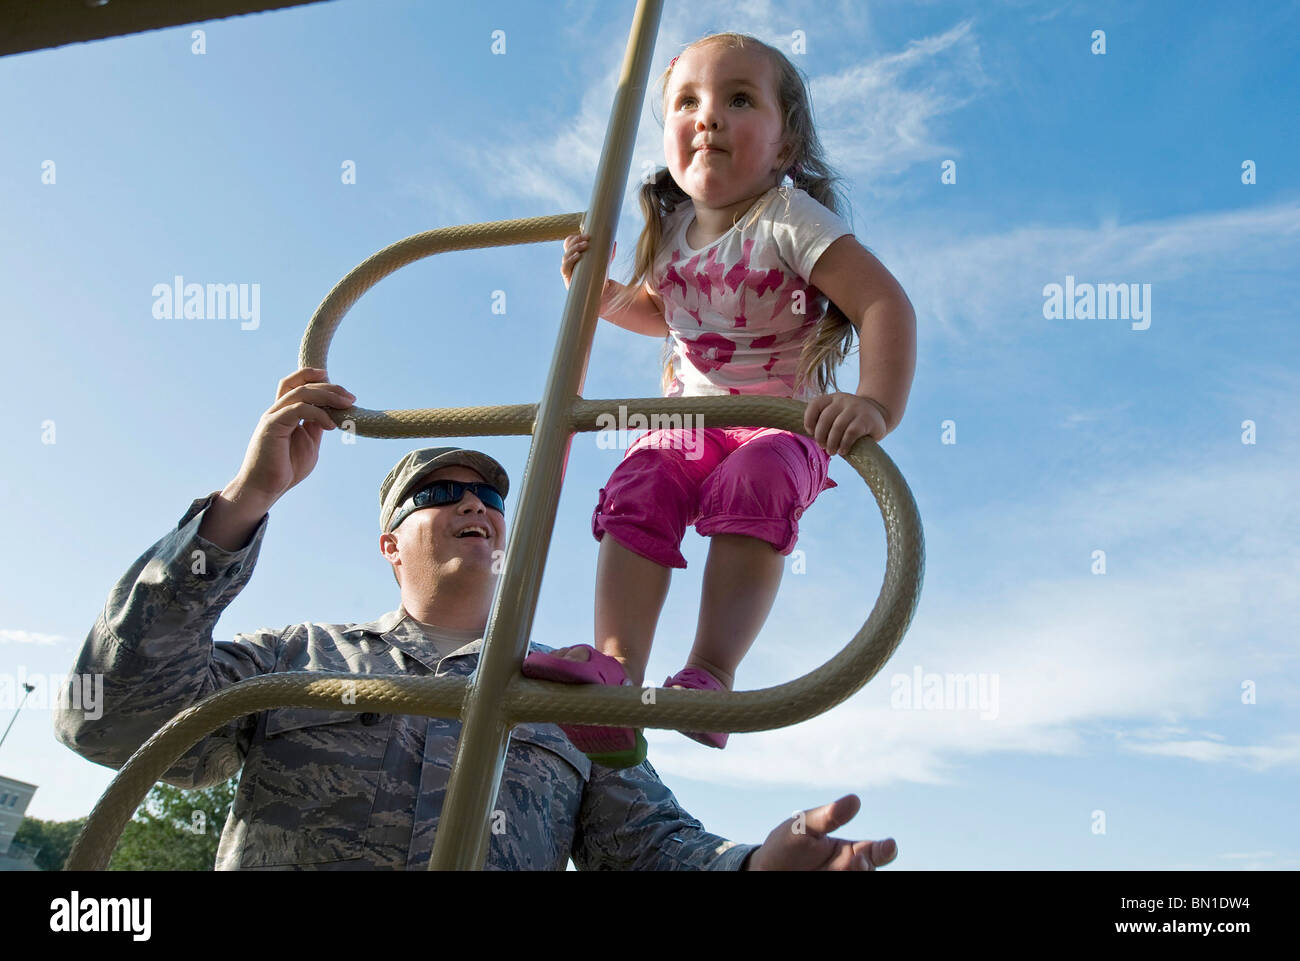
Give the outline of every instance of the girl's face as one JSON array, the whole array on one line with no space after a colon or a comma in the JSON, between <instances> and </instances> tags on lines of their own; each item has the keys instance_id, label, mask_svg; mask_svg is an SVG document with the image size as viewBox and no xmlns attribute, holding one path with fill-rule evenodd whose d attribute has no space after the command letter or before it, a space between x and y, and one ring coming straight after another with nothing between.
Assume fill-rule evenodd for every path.
<instances>
[{"instance_id":1,"label":"girl's face","mask_svg":"<svg viewBox=\"0 0 1300 961\"><path fill-rule=\"evenodd\" d=\"M779 184L784 167L782 161L783 118L776 99L772 66L760 52L742 49L705 46L688 49L674 65L666 94L664 147L667 165L676 183L700 206L722 208L753 199ZM705 144L716 145L715 149L703 149Z\"/></svg>"}]
</instances>

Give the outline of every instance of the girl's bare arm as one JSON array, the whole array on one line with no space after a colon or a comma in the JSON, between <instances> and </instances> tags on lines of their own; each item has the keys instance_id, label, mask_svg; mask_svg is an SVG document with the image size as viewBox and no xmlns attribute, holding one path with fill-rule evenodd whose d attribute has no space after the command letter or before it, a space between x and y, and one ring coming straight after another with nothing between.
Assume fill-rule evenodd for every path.
<instances>
[{"instance_id":1,"label":"girl's bare arm","mask_svg":"<svg viewBox=\"0 0 1300 961\"><path fill-rule=\"evenodd\" d=\"M628 307L615 311L611 309L611 303L616 294L624 293L626 286L610 278L606 280L602 293L600 316L616 325L632 332L660 338L666 337L669 331L664 316L662 299L651 292L648 286L643 286L636 297ZM570 285L574 268L589 246L589 234L577 233L565 238L561 269L566 288ZM616 243L611 253L611 263L616 249Z\"/></svg>"},{"instance_id":2,"label":"girl's bare arm","mask_svg":"<svg viewBox=\"0 0 1300 961\"><path fill-rule=\"evenodd\" d=\"M608 306L615 295L627 288L613 279L608 279L602 297L601 316L615 325L632 332L658 338L667 336L669 329L664 317L662 300L652 293L643 285L638 296L627 309L616 312L609 311Z\"/></svg>"}]
</instances>

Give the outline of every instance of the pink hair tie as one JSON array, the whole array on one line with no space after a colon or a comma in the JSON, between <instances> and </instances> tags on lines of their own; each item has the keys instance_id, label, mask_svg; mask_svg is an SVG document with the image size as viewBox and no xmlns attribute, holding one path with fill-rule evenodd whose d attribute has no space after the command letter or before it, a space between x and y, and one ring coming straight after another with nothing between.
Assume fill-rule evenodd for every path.
<instances>
[{"instance_id":1,"label":"pink hair tie","mask_svg":"<svg viewBox=\"0 0 1300 961\"><path fill-rule=\"evenodd\" d=\"M680 57L676 56L670 61L669 67L670 71Z\"/></svg>"}]
</instances>

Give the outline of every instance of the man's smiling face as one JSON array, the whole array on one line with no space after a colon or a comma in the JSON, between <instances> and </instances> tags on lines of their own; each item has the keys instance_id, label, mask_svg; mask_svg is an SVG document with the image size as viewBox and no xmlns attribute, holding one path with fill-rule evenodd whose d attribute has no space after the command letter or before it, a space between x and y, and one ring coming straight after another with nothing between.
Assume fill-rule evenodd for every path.
<instances>
[{"instance_id":1,"label":"man's smiling face","mask_svg":"<svg viewBox=\"0 0 1300 961\"><path fill-rule=\"evenodd\" d=\"M405 580L433 578L452 573L462 574L477 570L491 577L495 550L504 550L505 522L503 514L487 506L471 491L466 491L460 502L422 508L408 515L394 531L381 535L381 549L391 564L396 559ZM484 478L472 469L458 465L438 469L422 477L411 489L411 493L434 480L452 480L467 483L485 483Z\"/></svg>"}]
</instances>

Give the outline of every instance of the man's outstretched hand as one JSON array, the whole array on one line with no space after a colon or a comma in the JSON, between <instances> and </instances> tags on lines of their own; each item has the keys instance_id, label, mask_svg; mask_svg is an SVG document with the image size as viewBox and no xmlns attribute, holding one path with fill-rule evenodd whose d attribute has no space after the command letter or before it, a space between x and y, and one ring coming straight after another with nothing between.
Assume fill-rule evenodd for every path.
<instances>
[{"instance_id":1,"label":"man's outstretched hand","mask_svg":"<svg viewBox=\"0 0 1300 961\"><path fill-rule=\"evenodd\" d=\"M871 871L892 861L897 856L897 844L892 838L876 841L852 841L827 836L850 820L859 812L861 801L856 795L850 794L823 806L805 811L785 821L772 831L762 846L751 853L744 870L856 870Z\"/></svg>"}]
</instances>

